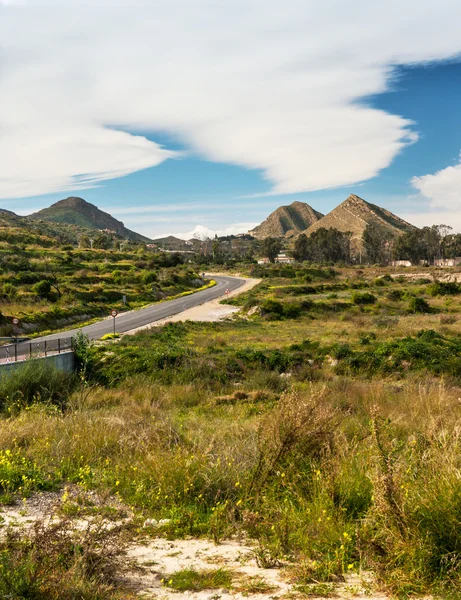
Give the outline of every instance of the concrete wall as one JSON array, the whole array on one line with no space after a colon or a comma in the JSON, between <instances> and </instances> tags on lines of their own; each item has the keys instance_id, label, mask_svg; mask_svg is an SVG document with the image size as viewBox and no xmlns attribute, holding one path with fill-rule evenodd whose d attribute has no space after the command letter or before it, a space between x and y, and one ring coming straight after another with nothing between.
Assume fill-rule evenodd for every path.
<instances>
[{"instance_id":1,"label":"concrete wall","mask_svg":"<svg viewBox=\"0 0 461 600\"><path fill-rule=\"evenodd\" d=\"M75 368L75 356L73 352L65 352L67 353L58 354L45 357L36 358L30 360L37 361L43 361L47 364L53 366L59 370L69 373L73 372ZM24 365L26 361L19 361L21 362L4 363L0 363L0 377L13 372L16 369Z\"/></svg>"}]
</instances>

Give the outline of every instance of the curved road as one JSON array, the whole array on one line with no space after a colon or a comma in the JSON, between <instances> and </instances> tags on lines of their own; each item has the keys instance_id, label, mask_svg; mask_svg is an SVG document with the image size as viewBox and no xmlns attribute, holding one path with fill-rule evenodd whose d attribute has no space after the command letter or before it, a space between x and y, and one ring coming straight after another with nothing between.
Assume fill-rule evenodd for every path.
<instances>
[{"instance_id":1,"label":"curved road","mask_svg":"<svg viewBox=\"0 0 461 600\"><path fill-rule=\"evenodd\" d=\"M216 286L176 299L157 303L141 309L119 314L115 319L116 332L120 334L174 315L196 306L225 295L226 289L231 292L239 288L245 283L244 279L228 276L211 276L216 282ZM113 318L110 317L96 323L82 327L33 339L31 342L25 342L17 344L16 352L18 357L23 357L31 353L31 344L33 353L43 353L45 346L44 342L47 342L47 351L54 354L58 349L58 343L61 350L69 347L71 338L80 331L87 335L91 339L98 339L109 333L113 333L114 327ZM0 362L5 362L5 346L0 351ZM11 359L16 351L10 346Z\"/></svg>"}]
</instances>

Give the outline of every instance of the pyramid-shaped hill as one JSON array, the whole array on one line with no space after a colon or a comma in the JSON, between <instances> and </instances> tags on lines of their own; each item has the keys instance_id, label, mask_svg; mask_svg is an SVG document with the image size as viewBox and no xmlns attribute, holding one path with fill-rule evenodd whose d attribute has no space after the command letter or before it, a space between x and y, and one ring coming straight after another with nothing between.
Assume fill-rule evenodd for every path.
<instances>
[{"instance_id":1,"label":"pyramid-shaped hill","mask_svg":"<svg viewBox=\"0 0 461 600\"><path fill-rule=\"evenodd\" d=\"M294 201L291 205L279 207L273 212L259 225L248 233L256 238L261 239L269 237L290 237L305 230L324 216L320 213L307 204L299 201Z\"/></svg>"},{"instance_id":2,"label":"pyramid-shaped hill","mask_svg":"<svg viewBox=\"0 0 461 600\"><path fill-rule=\"evenodd\" d=\"M395 237L417 228L389 211L366 201L355 194L351 194L347 199L325 216L311 225L304 233L308 235L321 228L329 229L334 228L340 231L352 233L351 244L356 251L362 247L362 237L365 230L368 225L373 225L379 227Z\"/></svg>"}]
</instances>

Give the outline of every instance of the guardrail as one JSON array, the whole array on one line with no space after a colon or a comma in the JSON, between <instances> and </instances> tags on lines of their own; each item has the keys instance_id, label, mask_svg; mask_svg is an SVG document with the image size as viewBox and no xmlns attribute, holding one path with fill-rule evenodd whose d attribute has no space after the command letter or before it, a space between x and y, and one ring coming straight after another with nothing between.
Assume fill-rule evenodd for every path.
<instances>
[{"instance_id":1,"label":"guardrail","mask_svg":"<svg viewBox=\"0 0 461 600\"><path fill-rule=\"evenodd\" d=\"M41 358L49 356L56 355L73 351L73 337L67 337L50 340L38 341L19 342L0 346L0 363L13 363L35 358Z\"/></svg>"}]
</instances>

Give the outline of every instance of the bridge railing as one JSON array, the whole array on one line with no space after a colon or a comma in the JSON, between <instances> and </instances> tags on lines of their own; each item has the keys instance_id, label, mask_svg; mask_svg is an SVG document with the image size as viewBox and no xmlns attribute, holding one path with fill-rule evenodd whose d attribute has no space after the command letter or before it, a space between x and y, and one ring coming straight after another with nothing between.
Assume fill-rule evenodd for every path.
<instances>
[{"instance_id":1,"label":"bridge railing","mask_svg":"<svg viewBox=\"0 0 461 600\"><path fill-rule=\"evenodd\" d=\"M69 352L73 350L73 339L71 336L51 340L37 341L32 340L25 342L20 342L8 344L0 346L0 363L6 363L24 361L28 359L39 358Z\"/></svg>"}]
</instances>

